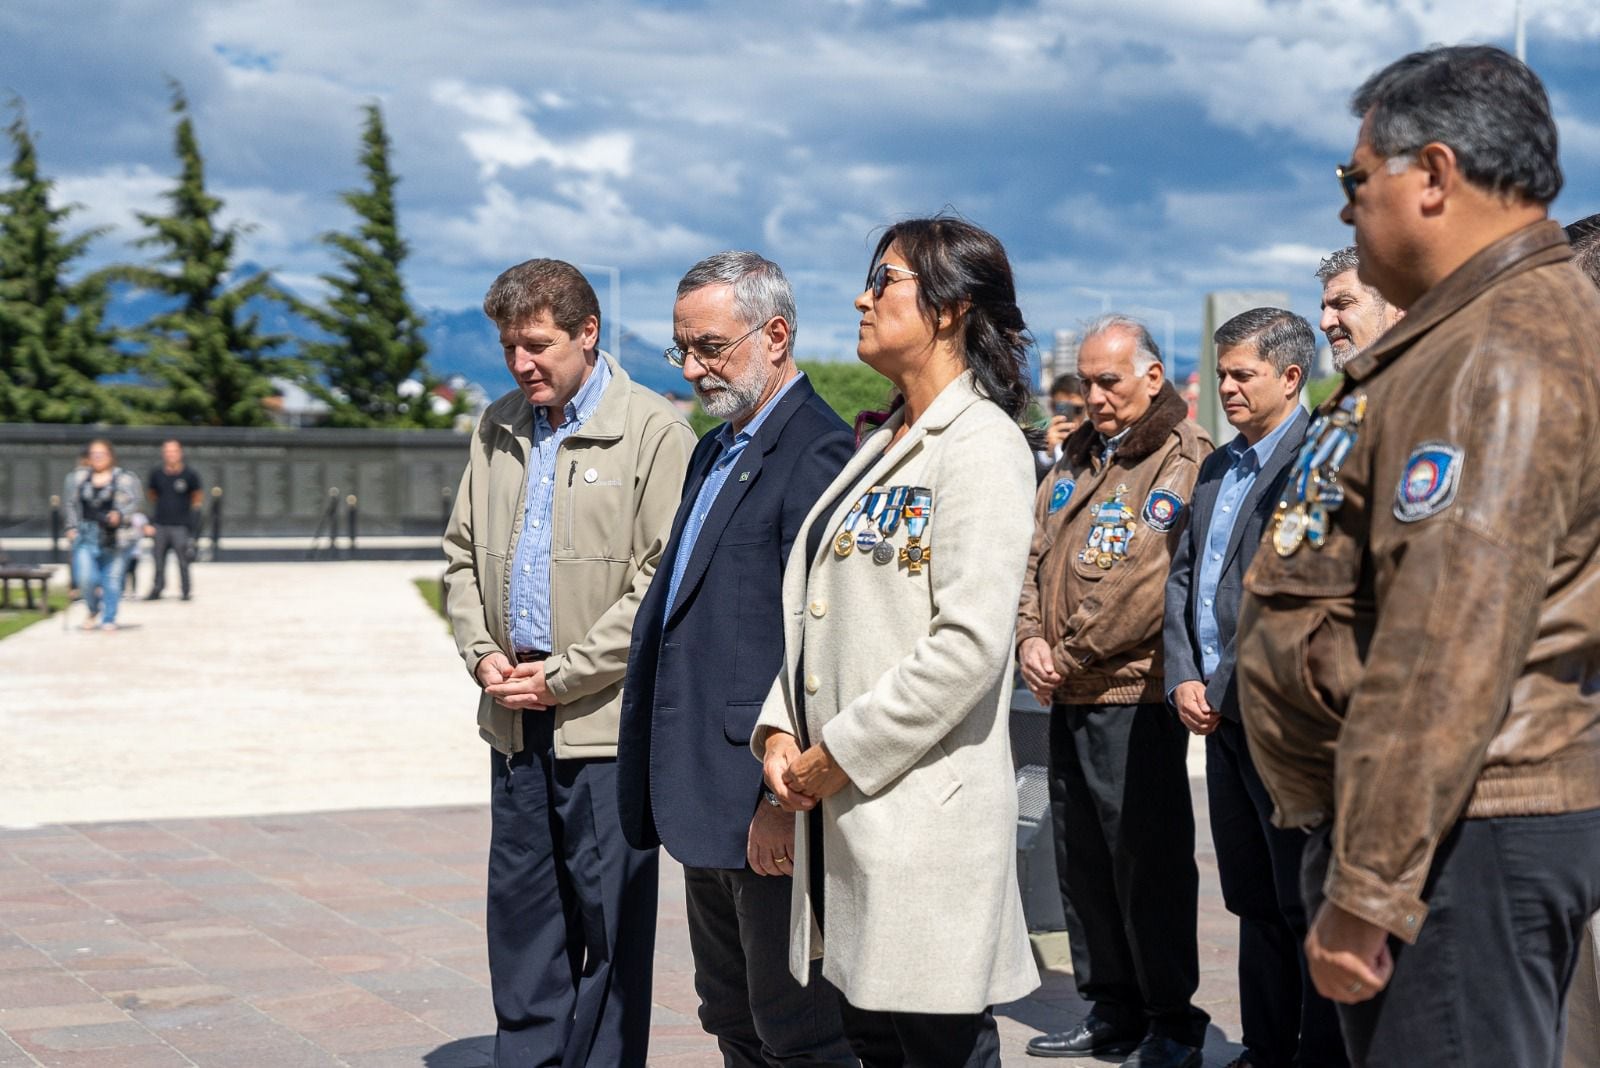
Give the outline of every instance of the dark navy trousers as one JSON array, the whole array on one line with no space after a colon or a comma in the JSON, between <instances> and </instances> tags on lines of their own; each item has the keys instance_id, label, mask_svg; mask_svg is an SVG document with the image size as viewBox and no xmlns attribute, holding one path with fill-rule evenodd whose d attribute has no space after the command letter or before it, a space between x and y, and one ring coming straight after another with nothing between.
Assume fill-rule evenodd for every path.
<instances>
[{"instance_id":1,"label":"dark navy trousers","mask_svg":"<svg viewBox=\"0 0 1600 1068\"><path fill-rule=\"evenodd\" d=\"M1555 1068L1561 1061L1563 1001L1572 979L1587 919L1600 909L1600 808L1569 814L1460 820L1440 844L1421 895L1430 909L1414 945L1389 939L1395 969L1386 988L1368 1001L1337 1007L1351 1063L1359 1068ZM1301 882L1309 913L1319 908L1330 854L1328 827L1311 832L1305 851Z\"/></svg>"},{"instance_id":2,"label":"dark navy trousers","mask_svg":"<svg viewBox=\"0 0 1600 1068\"><path fill-rule=\"evenodd\" d=\"M1302 903L1299 879L1305 832L1272 826L1273 805L1249 753L1243 726L1226 718L1206 740L1206 776L1210 822L1224 904L1239 921L1238 974L1243 1043L1255 1068L1345 1068L1347 1064L1335 1004L1317 994L1306 970L1303 945L1309 921Z\"/></svg>"},{"instance_id":3,"label":"dark navy trousers","mask_svg":"<svg viewBox=\"0 0 1600 1068\"><path fill-rule=\"evenodd\" d=\"M658 879L658 851L632 849L624 839L616 807L616 765L614 759L554 759L552 713L523 712L524 749L510 759L492 750L491 838L488 871L487 922L488 955L497 1025L495 1068L644 1068L648 1044Z\"/></svg>"}]
</instances>

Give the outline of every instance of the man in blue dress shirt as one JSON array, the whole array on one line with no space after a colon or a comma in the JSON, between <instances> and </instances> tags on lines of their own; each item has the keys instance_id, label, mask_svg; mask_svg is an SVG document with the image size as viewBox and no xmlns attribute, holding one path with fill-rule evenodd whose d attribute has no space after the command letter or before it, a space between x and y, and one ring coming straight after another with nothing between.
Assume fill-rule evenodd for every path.
<instances>
[{"instance_id":1,"label":"man in blue dress shirt","mask_svg":"<svg viewBox=\"0 0 1600 1068\"><path fill-rule=\"evenodd\" d=\"M1242 582L1310 421L1297 402L1316 351L1310 324L1282 308L1258 308L1233 317L1216 331L1219 395L1236 437L1205 460L1193 496L1193 515L1175 553L1167 586L1164 639L1167 694L1186 727L1206 739L1206 776L1211 825L1225 906L1239 918L1239 981L1244 1053L1234 1065L1258 1068L1346 1064L1334 1006L1318 995L1306 977L1302 946L1307 922L1297 885L1303 833L1272 826L1272 805L1248 753L1234 679L1235 635Z\"/></svg>"},{"instance_id":2,"label":"man in blue dress shirt","mask_svg":"<svg viewBox=\"0 0 1600 1068\"><path fill-rule=\"evenodd\" d=\"M748 743L762 702L783 661L781 584L785 564L803 519L854 451L851 430L816 393L794 362L795 307L790 285L777 265L752 252L723 252L694 265L678 285L670 361L681 368L708 413L727 421L704 437L696 449L660 570L635 619L619 741L619 806L626 835L639 848L661 844L684 865L686 906L702 1024L717 1040L728 1068L855 1065L842 1031L837 993L818 973L802 988L787 966L794 817L764 800L760 765L749 758Z\"/></svg>"}]
</instances>

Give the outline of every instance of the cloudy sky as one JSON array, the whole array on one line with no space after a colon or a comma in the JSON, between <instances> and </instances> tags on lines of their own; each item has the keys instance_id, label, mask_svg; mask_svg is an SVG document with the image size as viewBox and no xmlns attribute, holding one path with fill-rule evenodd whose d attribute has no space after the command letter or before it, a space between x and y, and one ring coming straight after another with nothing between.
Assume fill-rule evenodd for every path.
<instances>
[{"instance_id":1,"label":"cloudy sky","mask_svg":"<svg viewBox=\"0 0 1600 1068\"><path fill-rule=\"evenodd\" d=\"M1345 101L1364 76L1402 53L1433 43L1512 43L1514 0L966 0L815 0L788 4L679 0L508 4L500 0L329 0L322 3L125 0L8 0L0 9L0 87L24 99L44 163L65 196L86 206L76 221L116 227L94 250L98 261L129 257L133 210L157 206L174 173L166 77L179 78L190 96L213 187L233 217L256 224L243 251L307 292L330 263L315 236L350 221L336 194L355 183L361 104L381 101L395 145L403 227L413 247L407 283L424 306L472 307L500 268L537 254L621 268L623 320L649 339L667 342L675 281L696 258L725 247L753 247L781 263L797 285L802 356L852 356L857 294L877 227L898 218L951 208L997 233L1013 256L1026 317L1040 338L1110 305L1175 323L1179 351L1194 352L1204 292L1229 287L1284 289L1298 312L1315 317L1317 258L1347 241L1332 166L1348 157L1357 128ZM1563 220L1600 211L1600 7L1591 0L1526 0L1528 56L1554 97L1568 184L1554 211Z\"/></svg>"}]
</instances>

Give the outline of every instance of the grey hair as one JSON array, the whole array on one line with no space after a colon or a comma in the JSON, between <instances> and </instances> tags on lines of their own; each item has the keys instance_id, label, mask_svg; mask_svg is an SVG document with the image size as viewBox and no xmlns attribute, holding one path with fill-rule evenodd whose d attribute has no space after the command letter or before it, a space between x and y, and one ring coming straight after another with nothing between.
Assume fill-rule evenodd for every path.
<instances>
[{"instance_id":1,"label":"grey hair","mask_svg":"<svg viewBox=\"0 0 1600 1068\"><path fill-rule=\"evenodd\" d=\"M1272 307L1261 307L1242 312L1223 323L1214 333L1213 339L1218 349L1253 342L1259 359L1269 362L1280 378L1292 366L1300 367L1303 382L1309 374L1316 351L1315 335L1306 320L1290 311Z\"/></svg>"},{"instance_id":2,"label":"grey hair","mask_svg":"<svg viewBox=\"0 0 1600 1068\"><path fill-rule=\"evenodd\" d=\"M1126 331L1133 335L1135 343L1133 358L1134 374L1141 375L1146 373L1152 365L1163 361L1160 350L1146 326L1138 320L1120 313L1105 313L1083 323L1081 339L1085 342L1093 337L1114 331Z\"/></svg>"},{"instance_id":3,"label":"grey hair","mask_svg":"<svg viewBox=\"0 0 1600 1068\"><path fill-rule=\"evenodd\" d=\"M1366 137L1374 153L1389 158L1410 155L1433 141L1452 148L1461 174L1472 184L1498 195L1512 195L1541 206L1554 200L1564 183L1558 160L1557 131L1545 89L1537 76L1523 63L1497 47L1481 46L1436 47L1406 56L1368 78L1351 99L1351 113L1367 122Z\"/></svg>"},{"instance_id":4,"label":"grey hair","mask_svg":"<svg viewBox=\"0 0 1600 1068\"><path fill-rule=\"evenodd\" d=\"M1355 244L1338 250L1321 260L1315 274L1318 280L1325 283L1332 278L1344 273L1357 270L1359 266L1359 257Z\"/></svg>"},{"instance_id":5,"label":"grey hair","mask_svg":"<svg viewBox=\"0 0 1600 1068\"><path fill-rule=\"evenodd\" d=\"M731 286L736 311L746 327L755 328L774 318L783 318L789 329L786 355L793 358L797 324L796 306L791 285L778 265L754 252L731 250L717 253L698 262L680 280L676 292L677 299L706 286L723 284Z\"/></svg>"},{"instance_id":6,"label":"grey hair","mask_svg":"<svg viewBox=\"0 0 1600 1068\"><path fill-rule=\"evenodd\" d=\"M1600 286L1600 214L1596 214L1566 226L1565 231L1573 249L1573 261L1596 286Z\"/></svg>"}]
</instances>

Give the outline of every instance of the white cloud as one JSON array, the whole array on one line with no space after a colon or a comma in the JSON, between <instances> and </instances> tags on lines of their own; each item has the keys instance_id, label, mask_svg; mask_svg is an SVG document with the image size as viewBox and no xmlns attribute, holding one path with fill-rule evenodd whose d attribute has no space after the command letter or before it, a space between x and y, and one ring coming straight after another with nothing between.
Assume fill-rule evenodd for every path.
<instances>
[{"instance_id":1,"label":"white cloud","mask_svg":"<svg viewBox=\"0 0 1600 1068\"><path fill-rule=\"evenodd\" d=\"M633 136L617 132L601 133L560 145L543 135L526 114L526 104L518 93L506 88L475 88L458 81L446 80L433 83L430 96L437 103L451 107L478 123L460 134L461 140L480 167L480 175L486 180L493 180L502 169L522 169L543 161L559 169L626 178L633 172Z\"/></svg>"}]
</instances>

